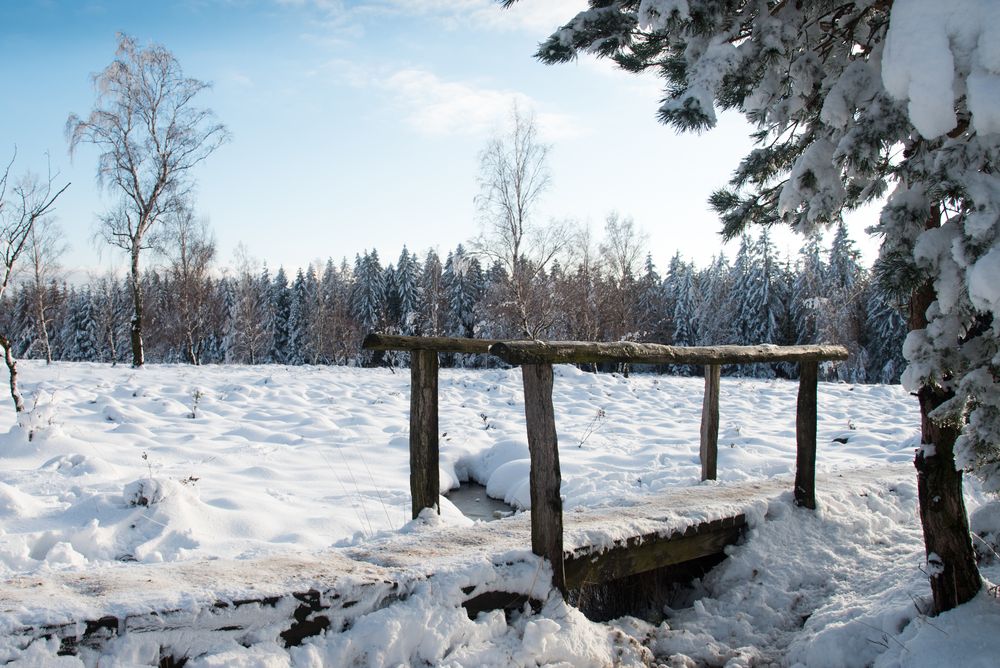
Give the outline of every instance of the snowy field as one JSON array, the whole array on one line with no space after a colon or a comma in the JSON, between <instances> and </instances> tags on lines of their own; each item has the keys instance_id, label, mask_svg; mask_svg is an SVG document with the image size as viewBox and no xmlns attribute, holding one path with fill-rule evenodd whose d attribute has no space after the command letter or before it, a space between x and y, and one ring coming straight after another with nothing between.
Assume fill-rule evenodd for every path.
<instances>
[{"instance_id":1,"label":"snowy field","mask_svg":"<svg viewBox=\"0 0 1000 668\"><path fill-rule=\"evenodd\" d=\"M409 372L335 367L119 367L21 362L22 385L31 414L18 426L9 400L0 404L0 571L4 578L79 570L126 562L173 562L197 559L248 559L296 552L310 554L335 546L361 546L409 524L408 459ZM820 486L818 512L796 509L787 493L776 495L757 516L747 539L657 625L628 617L608 624L591 623L552 594L541 611L505 617L497 612L469 621L457 601L425 591L340 634L311 639L287 651L272 637L246 647L221 646L189 661L187 666L382 665L729 665L886 666L995 665L1000 652L1000 608L993 588L959 610L930 620L920 613L929 594L916 506L915 474L910 464L920 422L915 401L898 386L820 384L818 471L844 473L844 485ZM566 508L628 505L665 489L699 485L698 443L703 381L665 376L588 374L566 366L556 368L554 395ZM521 508L528 506L528 464L519 370L442 371L440 394L442 492L469 477L486 485L490 494ZM794 469L795 382L724 378L720 397L719 474L718 486L788 474ZM76 657L55 657L56 644L39 642L26 649L0 642L0 661L16 658L25 665L79 665ZM142 656L123 642L100 665L142 665ZM974 528L998 533L996 503L974 516ZM989 499L967 482L969 511L987 507ZM445 500L441 522L458 525L469 522ZM982 571L990 581L1000 582L1000 559L987 559ZM865 468L864 481L852 483L848 470Z\"/></svg>"}]
</instances>

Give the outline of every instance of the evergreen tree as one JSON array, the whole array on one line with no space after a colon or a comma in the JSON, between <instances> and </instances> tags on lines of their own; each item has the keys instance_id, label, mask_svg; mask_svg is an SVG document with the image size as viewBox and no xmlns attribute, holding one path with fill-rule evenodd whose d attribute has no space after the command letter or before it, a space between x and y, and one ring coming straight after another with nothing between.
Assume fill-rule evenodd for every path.
<instances>
[{"instance_id":1,"label":"evergreen tree","mask_svg":"<svg viewBox=\"0 0 1000 668\"><path fill-rule=\"evenodd\" d=\"M665 310L667 301L662 280L657 271L651 255L647 254L645 261L643 274L638 281L638 297L637 304L638 312L636 318L638 326L643 333L642 340L649 342L665 343L671 340L665 327L668 320Z\"/></svg>"},{"instance_id":2,"label":"evergreen tree","mask_svg":"<svg viewBox=\"0 0 1000 668\"><path fill-rule=\"evenodd\" d=\"M69 298L69 305L62 335L62 339L64 343L64 359L71 361L96 361L99 355L98 326L94 316L93 301L89 291L73 291Z\"/></svg>"},{"instance_id":3,"label":"evergreen tree","mask_svg":"<svg viewBox=\"0 0 1000 668\"><path fill-rule=\"evenodd\" d=\"M351 293L351 302L352 314L364 331L369 332L380 331L384 325L386 288L383 271L376 250L372 251L356 258L354 276L354 281Z\"/></svg>"},{"instance_id":4,"label":"evergreen tree","mask_svg":"<svg viewBox=\"0 0 1000 668\"><path fill-rule=\"evenodd\" d=\"M740 246L733 264L730 281L732 285L735 303L733 310L734 319L732 325L732 342L739 345L746 345L750 343L760 343L764 341L751 341L758 335L760 294L755 285L755 273L753 269L752 240L749 234L743 233L740 239Z\"/></svg>"},{"instance_id":5,"label":"evergreen tree","mask_svg":"<svg viewBox=\"0 0 1000 668\"><path fill-rule=\"evenodd\" d=\"M902 353L903 342L907 332L906 322L898 305L893 304L888 294L873 284L869 284L865 310L867 315L865 325L867 345L866 350L866 357L868 365L866 377L869 382L888 383L898 383L905 364Z\"/></svg>"},{"instance_id":6,"label":"evergreen tree","mask_svg":"<svg viewBox=\"0 0 1000 668\"><path fill-rule=\"evenodd\" d=\"M13 292L13 296L6 305L3 319L0 323L0 331L6 332L9 339L13 345L14 355L20 358L30 357L31 348L40 347L41 342L38 336L38 330L35 326L35 318L32 312L32 300L29 290L22 286Z\"/></svg>"},{"instance_id":7,"label":"evergreen tree","mask_svg":"<svg viewBox=\"0 0 1000 668\"><path fill-rule=\"evenodd\" d=\"M486 272L484 278L485 287L480 315L478 319L482 324L482 337L496 339L511 339L516 338L516 326L512 325L508 316L508 310L505 306L507 299L507 288L509 277L502 263L498 261L494 261ZM427 275L425 271L425 281Z\"/></svg>"},{"instance_id":8,"label":"evergreen tree","mask_svg":"<svg viewBox=\"0 0 1000 668\"><path fill-rule=\"evenodd\" d=\"M268 358L275 363L282 364L290 363L294 356L291 350L290 340L291 294L284 268L280 266L270 286L270 310L272 317L271 351Z\"/></svg>"},{"instance_id":9,"label":"evergreen tree","mask_svg":"<svg viewBox=\"0 0 1000 668\"><path fill-rule=\"evenodd\" d=\"M288 322L288 355L286 360L287 364L300 365L312 362L312 357L309 353L308 337L309 329L309 316L312 305L309 300L306 289L306 280L303 271L299 269L290 290Z\"/></svg>"},{"instance_id":10,"label":"evergreen tree","mask_svg":"<svg viewBox=\"0 0 1000 668\"><path fill-rule=\"evenodd\" d=\"M684 261L680 253L676 252L671 258L662 284L663 306L663 312L665 316L664 329L669 338L668 342L672 344L672 336L676 326L673 319L677 296L684 271Z\"/></svg>"},{"instance_id":11,"label":"evergreen tree","mask_svg":"<svg viewBox=\"0 0 1000 668\"><path fill-rule=\"evenodd\" d=\"M442 278L443 268L438 255L434 250L429 250L425 258L420 279L420 321L419 334L425 336L440 336L444 334L445 318L447 311L447 299L444 291Z\"/></svg>"},{"instance_id":12,"label":"evergreen tree","mask_svg":"<svg viewBox=\"0 0 1000 668\"><path fill-rule=\"evenodd\" d=\"M821 312L825 309L823 293L823 278L829 274L821 256L820 238L818 234L812 234L807 236L799 252L798 270L792 282L790 313L795 329L794 343L799 344L813 344L820 343L820 326Z\"/></svg>"},{"instance_id":13,"label":"evergreen tree","mask_svg":"<svg viewBox=\"0 0 1000 668\"><path fill-rule=\"evenodd\" d=\"M835 234L831 244L827 274L834 290L841 295L850 296L860 289L860 285L864 277L864 270L860 261L860 253L857 249L847 230L846 224L842 221L835 226Z\"/></svg>"},{"instance_id":14,"label":"evergreen tree","mask_svg":"<svg viewBox=\"0 0 1000 668\"><path fill-rule=\"evenodd\" d=\"M442 282L448 305L445 321L445 330L448 336L471 338L476 336L477 312L479 303L483 296L484 288L484 277L478 259L467 253L463 245L459 244L453 254L449 253L442 274Z\"/></svg>"},{"instance_id":15,"label":"evergreen tree","mask_svg":"<svg viewBox=\"0 0 1000 668\"><path fill-rule=\"evenodd\" d=\"M837 379L846 382L865 382L868 364L867 353L864 344L866 314L864 309L867 305L864 293L864 287L867 281L865 271L860 262L860 253L849 236L845 224L841 221L836 227L830 250L824 285L827 311L821 336L825 341L839 343L847 347L851 355L849 359L835 365Z\"/></svg>"},{"instance_id":16,"label":"evergreen tree","mask_svg":"<svg viewBox=\"0 0 1000 668\"><path fill-rule=\"evenodd\" d=\"M1000 305L993 275L1000 256L1000 191L994 183L1000 145L1000 115L988 91L996 88L996 73L983 68L993 44L974 27L994 20L992 3L963 3L966 21L949 21L954 6L944 3L801 2L722 3L705 0L670 3L595 0L541 45L536 55L547 63L571 61L581 50L609 58L628 71L657 70L666 82L659 118L682 131L710 129L717 123L717 107L738 110L753 124L756 147L744 159L726 188L715 193L710 202L722 217L725 235L732 238L750 224L788 223L803 233L839 220L844 210L856 208L894 189L882 211L877 230L883 237L878 273L885 286L910 299L904 384L918 394L924 448L917 451L918 496L936 613L972 599L983 586L974 559L962 494L961 468L971 468L994 490L1000 489L1000 392L995 366L1000 350Z\"/></svg>"},{"instance_id":17,"label":"evergreen tree","mask_svg":"<svg viewBox=\"0 0 1000 668\"><path fill-rule=\"evenodd\" d=\"M756 345L764 343L776 344L781 342L783 311L783 286L773 247L768 232L764 229L754 244L747 235L743 235L735 267L734 291L738 300L736 311L736 340L743 345ZM775 367L767 364L754 364L741 367L739 372L758 377L774 377Z\"/></svg>"},{"instance_id":18,"label":"evergreen tree","mask_svg":"<svg viewBox=\"0 0 1000 668\"><path fill-rule=\"evenodd\" d=\"M225 345L227 362L256 365L269 362L269 354L272 349L273 323L274 315L271 309L271 280L266 266L260 274L253 273L253 265L245 265L236 279L230 282L231 288Z\"/></svg>"},{"instance_id":19,"label":"evergreen tree","mask_svg":"<svg viewBox=\"0 0 1000 668\"><path fill-rule=\"evenodd\" d=\"M130 300L129 296L130 284L119 280L112 275L105 275L98 281L94 290L95 308L95 317L97 324L100 351L97 360L115 363L128 359ZM67 352L70 342L60 335L58 346L59 359L68 359ZM67 312L63 317L64 324L68 316L68 308L69 296L66 296Z\"/></svg>"},{"instance_id":20,"label":"evergreen tree","mask_svg":"<svg viewBox=\"0 0 1000 668\"><path fill-rule=\"evenodd\" d=\"M416 331L419 318L419 292L420 268L415 257L404 246L397 263L391 284L392 292L390 319L400 333L404 335L411 335Z\"/></svg>"},{"instance_id":21,"label":"evergreen tree","mask_svg":"<svg viewBox=\"0 0 1000 668\"><path fill-rule=\"evenodd\" d=\"M353 282L350 295L351 314L364 334L383 330L385 322L386 293L385 276L376 251L372 251L356 257ZM379 365L385 356L378 352L372 355L369 351L358 352L363 364Z\"/></svg>"},{"instance_id":22,"label":"evergreen tree","mask_svg":"<svg viewBox=\"0 0 1000 668\"><path fill-rule=\"evenodd\" d=\"M724 253L720 253L699 276L700 299L696 310L698 345L724 345L736 343L735 325L735 292L733 288L733 280L737 273L730 265Z\"/></svg>"},{"instance_id":23,"label":"evergreen tree","mask_svg":"<svg viewBox=\"0 0 1000 668\"><path fill-rule=\"evenodd\" d=\"M674 324L674 330L672 334L672 343L676 346L694 346L697 340L695 309L698 300L694 278L694 266L684 263L678 272L672 320ZM691 365L674 365L673 372L685 376L694 374L695 370Z\"/></svg>"},{"instance_id":24,"label":"evergreen tree","mask_svg":"<svg viewBox=\"0 0 1000 668\"><path fill-rule=\"evenodd\" d=\"M342 284L349 279L349 273L340 272L332 258L328 259L320 276L318 270L307 276L307 290L313 297L312 301L314 305L310 320L311 326L309 338L314 355L314 363L333 364L337 358L337 346L335 338L337 327L337 312L345 306L342 302L344 289Z\"/></svg>"}]
</instances>

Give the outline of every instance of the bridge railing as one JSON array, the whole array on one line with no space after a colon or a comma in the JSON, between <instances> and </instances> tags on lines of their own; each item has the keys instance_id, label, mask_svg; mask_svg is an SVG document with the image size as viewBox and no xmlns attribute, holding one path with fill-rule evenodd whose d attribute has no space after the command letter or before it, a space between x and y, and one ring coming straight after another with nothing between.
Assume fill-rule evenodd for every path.
<instances>
[{"instance_id":1,"label":"bridge railing","mask_svg":"<svg viewBox=\"0 0 1000 668\"><path fill-rule=\"evenodd\" d=\"M796 504L815 509L815 483L818 365L822 361L847 359L848 351L839 345L777 346L773 345L737 346L679 347L651 343L550 341L497 341L454 338L390 336L372 333L366 337L363 347L372 350L403 350L411 352L410 471L412 510L414 518L425 508L439 509L438 353L490 354L522 369L527 437L529 446L532 543L533 553L549 559L553 568L553 584L564 591L561 479L552 395L553 363L607 363L704 365L705 385L701 426L700 456L703 480L717 477L720 372L723 365L758 363L788 362L799 363L799 387L796 411L796 470L794 488Z\"/></svg>"}]
</instances>

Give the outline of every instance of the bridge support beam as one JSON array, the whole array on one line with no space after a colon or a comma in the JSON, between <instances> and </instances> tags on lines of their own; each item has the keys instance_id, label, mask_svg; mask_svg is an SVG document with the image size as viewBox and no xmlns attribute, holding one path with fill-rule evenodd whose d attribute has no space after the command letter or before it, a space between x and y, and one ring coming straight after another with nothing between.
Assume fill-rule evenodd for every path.
<instances>
[{"instance_id":1,"label":"bridge support beam","mask_svg":"<svg viewBox=\"0 0 1000 668\"><path fill-rule=\"evenodd\" d=\"M701 480L717 480L717 474L719 416L719 399L721 366L717 364L705 365L705 389L701 422L700 443Z\"/></svg>"},{"instance_id":2,"label":"bridge support beam","mask_svg":"<svg viewBox=\"0 0 1000 668\"><path fill-rule=\"evenodd\" d=\"M530 456L531 527L533 553L549 560L553 571L553 585L565 594L566 590L564 567L562 502L560 494L561 478L552 396L553 369L551 364L524 364L522 368L527 434Z\"/></svg>"},{"instance_id":3,"label":"bridge support beam","mask_svg":"<svg viewBox=\"0 0 1000 668\"><path fill-rule=\"evenodd\" d=\"M416 518L424 508L433 508L440 515L439 437L438 422L438 354L435 350L417 350L411 351L410 433L409 437L410 455L410 481L412 517Z\"/></svg>"},{"instance_id":4,"label":"bridge support beam","mask_svg":"<svg viewBox=\"0 0 1000 668\"><path fill-rule=\"evenodd\" d=\"M800 379L797 403L796 424L796 437L797 451L794 496L797 505L811 509L816 509L815 477L817 442L817 409L818 363L814 361L802 361L800 365Z\"/></svg>"}]
</instances>

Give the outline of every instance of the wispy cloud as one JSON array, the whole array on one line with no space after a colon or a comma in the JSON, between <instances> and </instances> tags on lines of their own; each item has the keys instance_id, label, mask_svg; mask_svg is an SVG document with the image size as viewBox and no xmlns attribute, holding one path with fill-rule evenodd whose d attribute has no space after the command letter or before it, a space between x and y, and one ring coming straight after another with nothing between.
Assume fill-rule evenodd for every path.
<instances>
[{"instance_id":1,"label":"wispy cloud","mask_svg":"<svg viewBox=\"0 0 1000 668\"><path fill-rule=\"evenodd\" d=\"M333 59L306 73L309 77L318 77L354 88L372 90L387 99L397 115L408 125L421 134L439 136L455 135L472 136L486 136L506 126L513 105L534 113L540 136L548 141L578 137L590 132L584 123L575 116L547 110L533 97L520 91L489 86L479 81L448 80L427 69L416 67L369 66L346 59Z\"/></svg>"},{"instance_id":2,"label":"wispy cloud","mask_svg":"<svg viewBox=\"0 0 1000 668\"><path fill-rule=\"evenodd\" d=\"M239 71L235 71L228 74L228 79L233 83L241 87L249 88L254 86L254 80L248 75Z\"/></svg>"},{"instance_id":3,"label":"wispy cloud","mask_svg":"<svg viewBox=\"0 0 1000 668\"><path fill-rule=\"evenodd\" d=\"M474 20L499 29L520 30L547 36L569 21L579 12L587 8L587 0L524 0L505 10L500 8L495 1L488 0L477 4L483 5L469 15Z\"/></svg>"},{"instance_id":4,"label":"wispy cloud","mask_svg":"<svg viewBox=\"0 0 1000 668\"><path fill-rule=\"evenodd\" d=\"M535 34L549 34L587 7L586 0L526 0L504 11L495 0L374 0L358 3L349 3L342 0L275 0L279 5L298 8L312 8L318 14L317 23L336 33L363 34L366 21L394 16L405 17L421 17L439 20L445 28L460 29L471 26L501 30L528 31Z\"/></svg>"},{"instance_id":5,"label":"wispy cloud","mask_svg":"<svg viewBox=\"0 0 1000 668\"><path fill-rule=\"evenodd\" d=\"M444 80L431 72L413 68L400 70L380 80L379 85L391 94L404 115L406 122L419 132L432 135L487 135L504 125L515 102L522 109L535 110L540 136L550 141L584 134L584 128L576 119L564 114L539 111L536 101L526 94L515 91L490 88L466 82Z\"/></svg>"}]
</instances>

